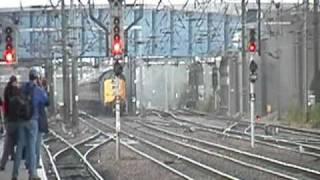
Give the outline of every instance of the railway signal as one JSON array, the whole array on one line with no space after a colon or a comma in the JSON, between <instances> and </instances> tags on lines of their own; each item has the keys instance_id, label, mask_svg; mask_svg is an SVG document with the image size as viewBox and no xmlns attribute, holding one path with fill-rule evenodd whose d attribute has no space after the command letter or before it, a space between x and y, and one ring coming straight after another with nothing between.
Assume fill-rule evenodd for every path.
<instances>
[{"instance_id":1,"label":"railway signal","mask_svg":"<svg viewBox=\"0 0 320 180\"><path fill-rule=\"evenodd\" d=\"M250 29L249 32L249 43L248 48L249 52L255 53L257 48L256 45L256 34L255 29Z\"/></svg>"},{"instance_id":2,"label":"railway signal","mask_svg":"<svg viewBox=\"0 0 320 180\"><path fill-rule=\"evenodd\" d=\"M123 53L123 46L122 39L120 35L120 17L116 17L118 16L114 17L114 19L113 26L114 24L113 31L113 35L114 33L113 37L112 50L112 54L113 56L120 55Z\"/></svg>"},{"instance_id":3,"label":"railway signal","mask_svg":"<svg viewBox=\"0 0 320 180\"><path fill-rule=\"evenodd\" d=\"M118 60L116 60L114 64L113 69L116 77L117 76L121 76L122 74L123 68L121 64L120 64Z\"/></svg>"},{"instance_id":4,"label":"railway signal","mask_svg":"<svg viewBox=\"0 0 320 180\"><path fill-rule=\"evenodd\" d=\"M122 19L123 11L123 0L109 0L109 2L111 13L111 18L110 22L112 23L111 29L112 27L111 34L111 53L113 60L115 60L114 64L115 80L116 92L115 96L116 102L115 106L116 114L116 160L120 160L120 98L121 100L120 87L119 89L121 79L120 78L122 75L122 67L120 63L119 64L119 60L123 59L124 48L123 39Z\"/></svg>"},{"instance_id":5,"label":"railway signal","mask_svg":"<svg viewBox=\"0 0 320 180\"><path fill-rule=\"evenodd\" d=\"M14 28L10 26L6 26L1 30L3 31L2 34L4 38L4 48L2 54L1 64L13 64L17 62L16 53L15 40L16 42L15 35L16 34Z\"/></svg>"},{"instance_id":6,"label":"railway signal","mask_svg":"<svg viewBox=\"0 0 320 180\"><path fill-rule=\"evenodd\" d=\"M122 20L123 6L123 0L111 0L109 1L110 3L112 12L111 13L112 31L111 36L112 34L111 41L111 53L114 59L121 59L123 54L124 49L123 38Z\"/></svg>"}]
</instances>

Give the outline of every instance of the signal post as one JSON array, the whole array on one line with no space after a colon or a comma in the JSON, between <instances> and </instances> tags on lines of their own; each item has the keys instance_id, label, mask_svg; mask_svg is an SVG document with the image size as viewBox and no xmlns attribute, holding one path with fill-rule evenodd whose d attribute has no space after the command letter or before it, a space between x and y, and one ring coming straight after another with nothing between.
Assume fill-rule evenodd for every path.
<instances>
[{"instance_id":1,"label":"signal post","mask_svg":"<svg viewBox=\"0 0 320 180\"><path fill-rule=\"evenodd\" d=\"M2 40L0 39L0 50L1 51L0 64L5 64L9 65L16 64L18 59L16 54L17 48L18 36L18 32L16 28L16 26L11 23L5 21L1 21L1 18L0 20L0 38L1 38L1 35L3 37Z\"/></svg>"},{"instance_id":2,"label":"signal post","mask_svg":"<svg viewBox=\"0 0 320 180\"><path fill-rule=\"evenodd\" d=\"M111 13L111 19L110 21L112 25L111 28L111 37L109 38L111 46L110 51L110 53L112 57L115 76L114 84L113 84L115 92L114 91L115 97L115 104L116 124L116 160L120 160L120 133L121 129L120 118L120 78L122 75L122 67L119 61L123 60L124 46L123 41L123 37L124 37L122 25L123 7L123 0L109 0L110 9Z\"/></svg>"},{"instance_id":3,"label":"signal post","mask_svg":"<svg viewBox=\"0 0 320 180\"><path fill-rule=\"evenodd\" d=\"M255 33L256 35L255 29L250 29L249 36L249 44L248 49L250 53L250 66L249 64L250 73L249 77L250 83L250 96L249 94L250 100L250 113L251 131L251 147L254 148L255 138L254 132L255 124L255 103L256 99L255 88L255 83L257 79L257 70L258 66L254 60L254 56L256 52L256 42Z\"/></svg>"}]
</instances>

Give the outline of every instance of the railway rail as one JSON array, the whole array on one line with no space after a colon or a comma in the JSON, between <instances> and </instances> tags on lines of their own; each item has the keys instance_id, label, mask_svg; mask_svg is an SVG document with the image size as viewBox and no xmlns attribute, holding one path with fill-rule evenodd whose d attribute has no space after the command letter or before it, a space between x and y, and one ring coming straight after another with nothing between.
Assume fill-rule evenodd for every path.
<instances>
[{"instance_id":1,"label":"railway rail","mask_svg":"<svg viewBox=\"0 0 320 180\"><path fill-rule=\"evenodd\" d=\"M77 179L79 180L83 179L88 180L102 180L104 179L95 169L87 159L87 156L98 147L108 142L112 139L108 134L101 134L100 132L75 144L72 144L53 130L50 130L48 139L44 140L42 145L45 150L48 157L50 161L51 169L51 174L49 174L49 179L55 179L60 180L64 179L69 180Z\"/></svg>"},{"instance_id":2,"label":"railway rail","mask_svg":"<svg viewBox=\"0 0 320 180\"><path fill-rule=\"evenodd\" d=\"M308 144L308 141L315 142L319 142L320 136L317 136L315 131L312 136L312 140L308 137L301 135L297 132L293 129L288 127L276 125L267 125L262 123L258 123L255 128L256 132L255 136L256 142L262 144L290 151L298 152L302 154L313 156L319 159L320 157L320 146L312 145ZM170 112L165 112L157 110L151 110L156 111L162 114L167 114L164 116L170 116L177 121L181 121L188 124L198 126L204 128L203 130L206 130L211 132L220 134L227 135L232 138L241 139L249 141L250 133L250 123L245 121L235 120L231 118L229 119L225 117L221 119L220 117L214 119L217 120L223 120L225 124L229 121L234 122L230 126L214 125L205 125L201 123L176 115L176 114L180 113ZM280 132L286 132L295 133L297 141L290 136L286 136L286 138L283 136L269 135L265 135L264 133L267 126L275 128L280 128L280 127L284 128L276 131ZM305 132L309 134L309 131ZM289 130L284 130L287 128ZM296 136L300 135L299 137Z\"/></svg>"},{"instance_id":3,"label":"railway rail","mask_svg":"<svg viewBox=\"0 0 320 180\"><path fill-rule=\"evenodd\" d=\"M214 177L219 177L219 179L240 179L236 177L218 170L205 164L183 155L179 153L161 146L154 142L148 140L144 137L137 136L125 131L121 131L121 134L129 138L137 140L140 143L130 145L121 140L121 144L137 152L147 158L158 164L179 176L185 179L211 179ZM90 125L95 124L95 127L104 127L106 131L114 129L111 125L83 112L81 114L83 122L89 125L88 121L90 121Z\"/></svg>"},{"instance_id":4,"label":"railway rail","mask_svg":"<svg viewBox=\"0 0 320 180\"><path fill-rule=\"evenodd\" d=\"M281 135L282 134L289 134L292 139L292 135L296 135L300 138L315 138L317 139L316 143L320 142L318 141L320 137L320 131L318 131L307 129L292 127L287 126L278 124L266 123L260 122L256 122L256 125L260 128L266 129L264 128L269 127L276 129L276 133ZM240 121L240 119L238 118L229 117L221 116L214 116L211 114L201 112L185 108L184 108L180 110L174 110L177 112L182 114L187 113L188 115L199 116L205 117L209 119L215 118L217 120L224 120L237 122L240 125L246 126L250 125L249 122L245 121ZM312 141L309 142L312 143Z\"/></svg>"},{"instance_id":5,"label":"railway rail","mask_svg":"<svg viewBox=\"0 0 320 180\"><path fill-rule=\"evenodd\" d=\"M187 149L188 151L183 153L177 154L179 158L184 157L192 158L195 162L198 157L201 158L214 159L225 163L226 168L227 167L232 165L233 169L237 169L240 171L232 172L222 172L230 175L232 177L242 179L248 179L245 174L241 174L241 170L252 173L254 171L258 172L259 176L252 177L252 179L259 177L266 177L265 179L273 178L277 177L277 179L316 179L320 175L319 171L284 162L263 156L246 152L236 149L220 145L217 145L203 140L185 136L162 129L156 126L160 124L165 125L160 122L153 122L150 124L140 120L135 119L130 121L126 118L124 130L124 134L139 141L142 145L147 139L147 144L164 151L172 151L179 147L179 149ZM85 115L100 124L112 128L110 125L90 115ZM202 161L203 164L211 168L215 167L215 169L219 171L220 169L209 163L207 164ZM141 151L145 151L146 147L140 149ZM192 154L196 155L198 156L193 156Z\"/></svg>"}]
</instances>

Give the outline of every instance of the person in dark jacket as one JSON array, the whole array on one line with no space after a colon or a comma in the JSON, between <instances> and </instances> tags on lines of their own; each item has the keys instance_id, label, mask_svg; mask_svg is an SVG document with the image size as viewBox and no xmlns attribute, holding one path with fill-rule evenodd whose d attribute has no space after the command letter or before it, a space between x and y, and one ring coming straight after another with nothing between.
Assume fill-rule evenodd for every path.
<instances>
[{"instance_id":1,"label":"person in dark jacket","mask_svg":"<svg viewBox=\"0 0 320 180\"><path fill-rule=\"evenodd\" d=\"M46 107L49 106L49 101L45 102L47 103L41 104L39 106L39 114L38 125L39 129L37 138L36 143L36 162L37 168L42 168L40 164L40 160L41 148L42 138L43 134L45 134L49 132L48 127L48 123L47 116ZM47 90L47 83L45 79L41 78L40 77L37 83L39 87L41 87L48 95ZM25 166L28 167L29 166L29 162L26 161L26 162Z\"/></svg>"},{"instance_id":2,"label":"person in dark jacket","mask_svg":"<svg viewBox=\"0 0 320 180\"><path fill-rule=\"evenodd\" d=\"M36 143L38 135L39 130L39 126L38 124L40 116L40 111L41 105L47 103L48 97L46 93L42 88L37 85L37 81L40 76L36 70L32 69L29 73L29 77L30 81L23 85L21 89L21 94L26 95L32 92L32 116L30 120L26 119L21 124L19 128L19 135L17 148L12 175L12 180L17 180L18 177L20 164L22 156L22 151L25 145L26 150L26 154L28 165L29 179L34 180L39 180L36 168Z\"/></svg>"},{"instance_id":3,"label":"person in dark jacket","mask_svg":"<svg viewBox=\"0 0 320 180\"><path fill-rule=\"evenodd\" d=\"M45 104L41 104L40 109L39 128L39 132L36 144L36 154L37 158L36 159L37 167L40 168L41 168L40 161L41 148L42 138L43 134L45 134L49 132L48 127L48 122L46 108L47 107L49 106L49 102L48 100ZM46 79L42 79L39 81L39 85L48 95L47 88L47 83Z\"/></svg>"},{"instance_id":4,"label":"person in dark jacket","mask_svg":"<svg viewBox=\"0 0 320 180\"><path fill-rule=\"evenodd\" d=\"M2 158L0 164L0 170L4 170L7 162L8 160L9 155L13 156L14 152L14 148L17 136L18 128L18 118L15 111L15 100L20 94L17 82L17 78L15 76L11 76L9 81L4 91L4 112L5 118L6 136L4 145L3 150Z\"/></svg>"}]
</instances>

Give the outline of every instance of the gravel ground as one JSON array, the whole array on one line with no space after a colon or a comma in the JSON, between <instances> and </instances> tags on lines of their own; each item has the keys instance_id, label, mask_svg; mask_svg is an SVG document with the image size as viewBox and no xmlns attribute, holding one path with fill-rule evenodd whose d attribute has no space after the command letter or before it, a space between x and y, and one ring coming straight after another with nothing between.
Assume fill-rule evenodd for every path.
<instances>
[{"instance_id":1,"label":"gravel ground","mask_svg":"<svg viewBox=\"0 0 320 180\"><path fill-rule=\"evenodd\" d=\"M162 126L162 128L175 132L209 141L210 142L220 144L231 147L248 152L252 153L266 156L275 159L295 164L312 169L320 170L320 166L319 165L320 161L311 156L304 155L294 152L283 150L273 147L257 144L253 150L250 146L250 142L243 140L239 140L222 136L207 132L199 131L193 131L186 127L175 127L170 124L165 125L167 126ZM223 127L229 127L233 122L224 121L220 120L215 120L211 118L192 116L184 115L186 116L178 116L187 119L206 125L211 125ZM100 119L106 118L103 113L98 113L103 110L94 109L93 106L87 106L90 104L95 104L94 102L88 101L86 106L92 115L100 115ZM237 169L237 171L232 173L242 176L248 174L252 174L250 170L247 172L240 170L231 164L229 165L231 166L226 168L230 171ZM103 172L107 171L107 175L111 174L115 175L120 174L119 169L114 170L106 164L107 167ZM171 122L154 116L148 118L157 120L159 128L161 124ZM172 158L163 158L162 161L177 164L179 164L177 160L172 160ZM212 165L214 167L216 161L220 168L224 168L224 161L220 162L215 159ZM165 142L159 141L164 145L171 148L176 151L175 145L169 144ZM202 155L198 155L204 159L203 163L210 163L211 161L207 162L206 159L209 159L213 157L206 157ZM274 177L269 177L263 178L260 175L255 177L258 179L271 179ZM154 165L159 167L152 173L157 173L162 168L155 164ZM121 168L127 171L132 171L129 166ZM113 124L114 118L111 118L108 123ZM142 179L159 179L159 178L142 178L145 176L141 176ZM109 162L112 156L106 153L109 158ZM161 154L157 154L153 154L161 158ZM205 179L205 176L201 177L195 179ZM151 152L151 150L145 149L145 151ZM182 169L187 167L179 167L176 165L177 167ZM117 164L115 161L110 164ZM307 179L302 177L298 179ZM112 152L114 151L115 147L113 147ZM114 176L105 176L108 177L116 177ZM195 152L190 155L195 155ZM111 143L107 146L109 146L113 143ZM109 150L104 152L110 152ZM198 156L193 156L196 158ZM242 175L242 171L244 174ZM265 176L269 176L268 174ZM126 179L125 177L122 179ZM167 178L160 178L163 179Z\"/></svg>"},{"instance_id":2,"label":"gravel ground","mask_svg":"<svg viewBox=\"0 0 320 180\"><path fill-rule=\"evenodd\" d=\"M277 148L263 145L256 143L253 150L249 141L231 138L208 132L200 131L195 131L193 132L187 131L183 128L173 128L167 127L166 129L171 131L188 135L197 138L201 139L206 140L213 143L220 144L238 149L256 154L263 155L279 160L295 164L313 169L320 170L320 165L319 167L320 159L311 156L305 155L295 152L284 150Z\"/></svg>"},{"instance_id":3,"label":"gravel ground","mask_svg":"<svg viewBox=\"0 0 320 180\"><path fill-rule=\"evenodd\" d=\"M100 147L89 155L89 160L94 167L96 167L98 171L105 179L110 180L114 179L121 180L129 179L132 180L152 180L150 179L178 180L183 179L178 176L163 168L151 161L133 152L125 147L122 147L121 152L122 158L120 162L115 161L115 145L113 142L109 142L109 143ZM74 143L89 137L96 133L96 131L89 128L85 125L81 123L79 127L78 134L74 135L64 132L61 127L62 127L61 123L56 121L50 121L50 127L59 134L66 138L69 142ZM49 159L44 150L42 150L42 156L44 161L44 165L47 171L48 177L49 180L55 179L50 168ZM67 166L71 163L69 161L65 161L61 166ZM62 147L56 148L55 152L59 151ZM111 121L108 117L104 119Z\"/></svg>"},{"instance_id":4,"label":"gravel ground","mask_svg":"<svg viewBox=\"0 0 320 180\"><path fill-rule=\"evenodd\" d=\"M90 162L94 165L106 180L110 180L114 179L119 180L163 180L178 180L183 179L178 176L163 168L151 161L135 153L128 149L124 146L121 146L121 159L119 162L115 160L115 142L111 142L106 145L98 149L98 151L94 155L89 158Z\"/></svg>"},{"instance_id":5,"label":"gravel ground","mask_svg":"<svg viewBox=\"0 0 320 180\"><path fill-rule=\"evenodd\" d=\"M153 142L166 148L186 156L218 170L226 173L241 179L251 179L253 180L258 178L261 179L282 179L275 176L264 172L258 171L254 169L245 167L230 161L213 156L205 154L196 150L191 149L181 145L175 144L166 140L162 140L156 136L160 133L158 133L153 131L149 134L145 134L140 132L136 130L125 128L128 131L134 134L147 139ZM139 127L139 130L143 130L149 132L151 131L146 128ZM173 139L178 139L171 136L167 136L168 138ZM212 174L212 179L218 175Z\"/></svg>"},{"instance_id":6,"label":"gravel ground","mask_svg":"<svg viewBox=\"0 0 320 180\"><path fill-rule=\"evenodd\" d=\"M238 140L226 137L222 137L218 135L212 133L197 131L193 131L195 132L188 131L187 132L185 128L177 128L165 127L165 129L178 133L197 138L205 140L213 143L220 144L238 149L256 154L262 155L279 160L284 161L313 169L319 169L319 160L318 160L313 157L308 156L293 152L289 151L287 151L267 146L256 144L255 149L250 148L250 142L241 140Z\"/></svg>"},{"instance_id":7,"label":"gravel ground","mask_svg":"<svg viewBox=\"0 0 320 180\"><path fill-rule=\"evenodd\" d=\"M66 127L62 121L60 120L51 120L49 123L49 127L64 138L72 144L76 143L91 136L96 133L97 133L97 131L92 129L85 125L81 123L78 124L80 125L76 128L77 127Z\"/></svg>"}]
</instances>

